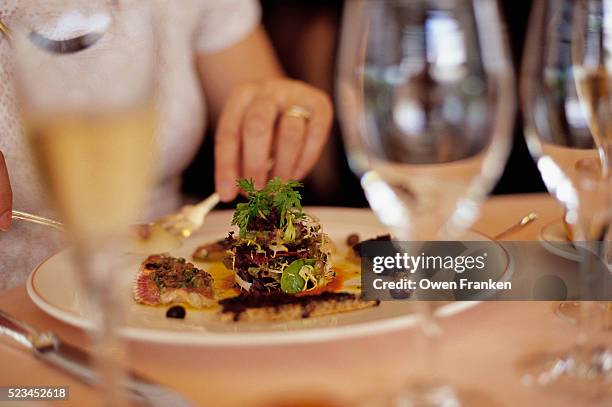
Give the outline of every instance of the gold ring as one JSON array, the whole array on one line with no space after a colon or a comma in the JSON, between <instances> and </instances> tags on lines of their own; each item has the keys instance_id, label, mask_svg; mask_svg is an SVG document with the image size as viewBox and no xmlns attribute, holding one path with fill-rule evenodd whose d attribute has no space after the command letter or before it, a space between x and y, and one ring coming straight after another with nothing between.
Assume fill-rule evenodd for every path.
<instances>
[{"instance_id":1,"label":"gold ring","mask_svg":"<svg viewBox=\"0 0 612 407\"><path fill-rule=\"evenodd\" d=\"M308 120L310 119L311 115L310 111L300 106L294 105L292 105L283 112L284 117L285 116L292 117L301 119Z\"/></svg>"}]
</instances>

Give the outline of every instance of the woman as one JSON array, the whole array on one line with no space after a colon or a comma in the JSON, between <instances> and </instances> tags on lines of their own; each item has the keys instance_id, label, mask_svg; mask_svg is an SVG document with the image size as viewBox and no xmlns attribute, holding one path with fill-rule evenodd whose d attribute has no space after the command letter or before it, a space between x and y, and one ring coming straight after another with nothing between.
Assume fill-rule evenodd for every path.
<instances>
[{"instance_id":1,"label":"woman","mask_svg":"<svg viewBox=\"0 0 612 407\"><path fill-rule=\"evenodd\" d=\"M285 78L266 35L259 24L260 10L255 0L185 0L180 2L159 1L154 3L164 17L160 28L161 100L160 134L161 170L153 196L155 216L170 212L180 206L180 181L182 172L192 159L199 145L207 121L217 123L215 135L215 186L223 201L232 201L237 196L236 179L251 176L258 187L263 186L268 177L277 175L283 178L303 178L314 165L326 141L332 117L331 103L324 93L306 84ZM19 133L10 78L9 62L10 44L5 37L0 42L0 124L0 162L0 229L7 230L11 227L11 207L51 217L43 189L38 186L23 138ZM57 239L45 231L16 223L9 232L0 233L0 291L22 282L34 265L57 247ZM9 29L16 6L25 4L17 0L0 0L0 19Z\"/></svg>"}]
</instances>

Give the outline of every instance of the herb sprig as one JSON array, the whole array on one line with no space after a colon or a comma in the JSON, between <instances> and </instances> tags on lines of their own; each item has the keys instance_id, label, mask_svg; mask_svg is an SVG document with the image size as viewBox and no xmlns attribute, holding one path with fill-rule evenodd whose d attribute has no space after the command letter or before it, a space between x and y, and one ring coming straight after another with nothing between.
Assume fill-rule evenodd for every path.
<instances>
[{"instance_id":1,"label":"herb sprig","mask_svg":"<svg viewBox=\"0 0 612 407\"><path fill-rule=\"evenodd\" d=\"M259 217L267 219L273 209L278 214L279 220L278 228L282 228L291 222L293 217L301 215L302 210L301 203L301 194L294 189L302 187L302 183L291 180L283 182L280 178L276 177L269 181L265 188L256 191L253 180L242 179L237 182L238 187L247 193L247 202L237 204L232 221L232 225L237 225L240 229L240 235L244 235L247 231L249 223L254 218Z\"/></svg>"}]
</instances>

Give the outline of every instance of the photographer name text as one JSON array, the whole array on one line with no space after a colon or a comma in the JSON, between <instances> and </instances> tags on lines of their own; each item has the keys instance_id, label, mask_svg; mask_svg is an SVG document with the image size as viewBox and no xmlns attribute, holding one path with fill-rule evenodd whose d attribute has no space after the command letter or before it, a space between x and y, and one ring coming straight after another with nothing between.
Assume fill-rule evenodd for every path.
<instances>
[{"instance_id":1,"label":"photographer name text","mask_svg":"<svg viewBox=\"0 0 612 407\"><path fill-rule=\"evenodd\" d=\"M373 280L372 285L375 290L414 290L418 289L433 290L510 290L512 287L511 282L503 282L490 279L483 281L474 281L462 278L457 281L434 281L424 278L417 281L404 278L397 281L386 281L380 278Z\"/></svg>"}]
</instances>

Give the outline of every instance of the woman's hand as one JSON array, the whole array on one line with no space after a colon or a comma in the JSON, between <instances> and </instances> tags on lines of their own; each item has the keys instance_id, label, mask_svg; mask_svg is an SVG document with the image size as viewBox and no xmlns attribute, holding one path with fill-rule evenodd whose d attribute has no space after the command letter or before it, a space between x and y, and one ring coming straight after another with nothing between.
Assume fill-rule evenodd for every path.
<instances>
[{"instance_id":1,"label":"woman's hand","mask_svg":"<svg viewBox=\"0 0 612 407\"><path fill-rule=\"evenodd\" d=\"M0 230L5 231L9 229L12 217L12 192L9 179L8 172L3 154L0 151Z\"/></svg>"},{"instance_id":2,"label":"woman's hand","mask_svg":"<svg viewBox=\"0 0 612 407\"><path fill-rule=\"evenodd\" d=\"M278 176L283 179L300 179L307 175L315 164L328 138L333 114L332 105L328 96L323 92L302 82L286 79L272 79L240 86L232 92L221 114L215 136L215 179L216 189L223 201L229 201L235 198L238 192L235 181L240 178L252 178L257 188L263 187L269 177ZM288 109L296 107L305 112L307 117L288 113Z\"/></svg>"}]
</instances>

